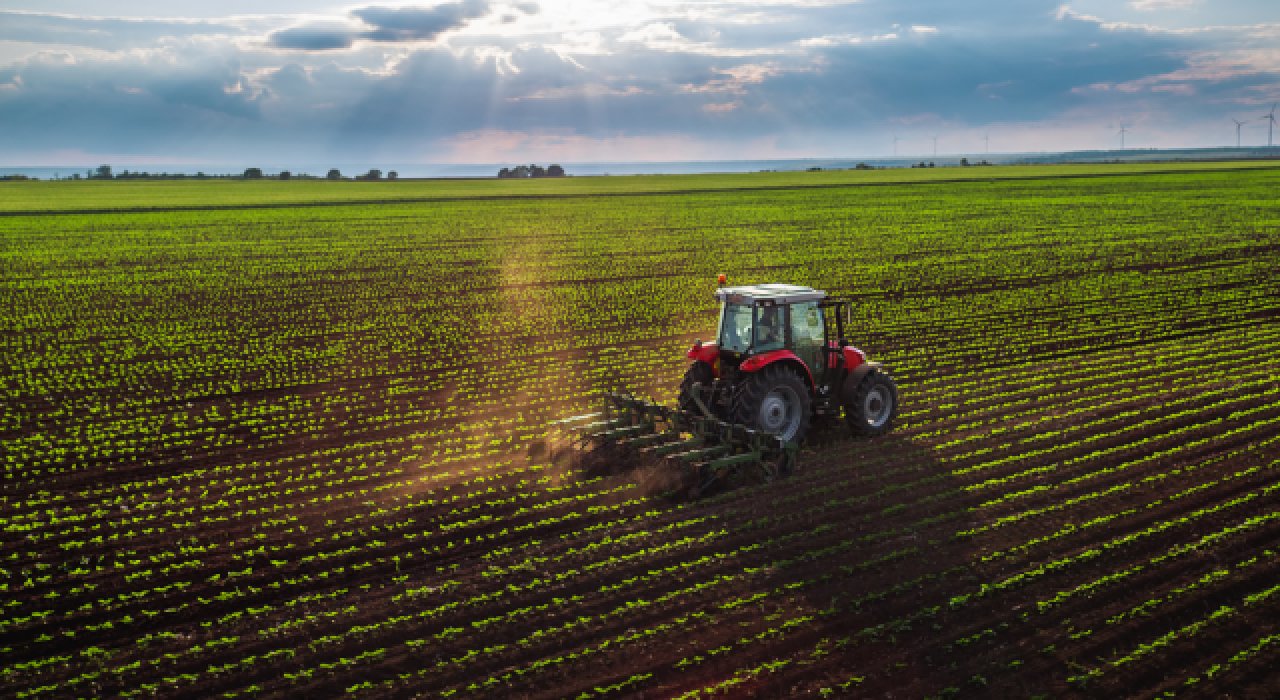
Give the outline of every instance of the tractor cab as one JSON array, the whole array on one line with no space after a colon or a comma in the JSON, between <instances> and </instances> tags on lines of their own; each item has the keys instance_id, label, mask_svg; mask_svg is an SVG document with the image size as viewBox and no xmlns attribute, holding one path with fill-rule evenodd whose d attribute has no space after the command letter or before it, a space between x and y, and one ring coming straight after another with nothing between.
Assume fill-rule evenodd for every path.
<instances>
[{"instance_id":1,"label":"tractor cab","mask_svg":"<svg viewBox=\"0 0 1280 700\"><path fill-rule=\"evenodd\" d=\"M826 370L832 363L830 356L849 344L843 337L843 326L848 307L847 302L828 299L824 291L801 286L784 284L763 284L759 285L722 288L715 294L721 305L716 345L721 366L739 369L744 361L759 358L753 364L768 363L766 359L789 357L799 361L810 384L815 388L821 388Z\"/></svg>"},{"instance_id":2,"label":"tractor cab","mask_svg":"<svg viewBox=\"0 0 1280 700\"><path fill-rule=\"evenodd\" d=\"M880 364L868 362L865 353L849 344L844 335L850 309L848 301L831 299L821 290L790 284L763 284L720 288L714 293L721 306L715 344L696 343L687 356L694 361L681 387L680 408L692 411L703 405L717 417L798 442L808 430L810 416L838 415L843 411L853 431L863 434L879 434L887 430L896 412L896 388Z\"/></svg>"},{"instance_id":3,"label":"tractor cab","mask_svg":"<svg viewBox=\"0 0 1280 700\"><path fill-rule=\"evenodd\" d=\"M721 304L718 340L719 348L740 355L759 354L788 348L790 339L807 340L810 336L810 320L818 320L817 327L821 329L820 319L811 315L826 295L823 291L791 285L774 284L723 288L715 295ZM791 317L794 313L796 329L790 334Z\"/></svg>"}]
</instances>

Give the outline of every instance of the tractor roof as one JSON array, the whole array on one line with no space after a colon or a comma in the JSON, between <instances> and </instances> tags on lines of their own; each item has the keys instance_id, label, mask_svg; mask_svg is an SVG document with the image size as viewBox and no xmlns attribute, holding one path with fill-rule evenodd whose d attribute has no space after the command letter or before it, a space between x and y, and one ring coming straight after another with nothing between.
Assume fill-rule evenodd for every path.
<instances>
[{"instance_id":1,"label":"tractor roof","mask_svg":"<svg viewBox=\"0 0 1280 700\"><path fill-rule=\"evenodd\" d=\"M761 303L776 304L787 304L799 302L819 301L827 297L824 291L802 286L786 284L762 284L745 286L723 287L717 290L715 295L718 300L733 303L752 305Z\"/></svg>"}]
</instances>

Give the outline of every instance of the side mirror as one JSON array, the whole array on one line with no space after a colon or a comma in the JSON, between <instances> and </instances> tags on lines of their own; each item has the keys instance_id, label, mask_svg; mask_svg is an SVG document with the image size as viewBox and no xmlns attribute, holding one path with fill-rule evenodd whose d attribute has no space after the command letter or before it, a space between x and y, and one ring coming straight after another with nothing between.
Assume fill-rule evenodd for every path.
<instances>
[{"instance_id":1,"label":"side mirror","mask_svg":"<svg viewBox=\"0 0 1280 700\"><path fill-rule=\"evenodd\" d=\"M849 339L845 337L839 339L839 347L845 347L850 345Z\"/></svg>"}]
</instances>

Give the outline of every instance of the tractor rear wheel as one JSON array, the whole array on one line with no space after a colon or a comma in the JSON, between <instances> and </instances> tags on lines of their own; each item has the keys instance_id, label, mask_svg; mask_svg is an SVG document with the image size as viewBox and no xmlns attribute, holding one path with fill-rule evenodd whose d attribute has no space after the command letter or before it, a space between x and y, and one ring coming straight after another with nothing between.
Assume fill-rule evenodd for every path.
<instances>
[{"instance_id":1,"label":"tractor rear wheel","mask_svg":"<svg viewBox=\"0 0 1280 700\"><path fill-rule=\"evenodd\" d=\"M710 392L716 378L714 372L710 366L704 362L696 361L688 369L680 386L677 401L677 405L680 410L702 415L702 411L693 399L692 392L692 385L700 382L702 389L700 397L704 404L719 418L723 418L722 411L710 401Z\"/></svg>"},{"instance_id":2,"label":"tractor rear wheel","mask_svg":"<svg viewBox=\"0 0 1280 700\"><path fill-rule=\"evenodd\" d=\"M811 415L811 401L808 386L795 371L783 365L774 364L767 367L751 376L735 398L731 413L733 421L754 430L775 435L784 440L798 443L803 440L810 427Z\"/></svg>"},{"instance_id":3,"label":"tractor rear wheel","mask_svg":"<svg viewBox=\"0 0 1280 700\"><path fill-rule=\"evenodd\" d=\"M859 383L843 406L846 423L855 436L877 436L889 432L898 412L898 392L895 384L890 376L873 370Z\"/></svg>"}]
</instances>

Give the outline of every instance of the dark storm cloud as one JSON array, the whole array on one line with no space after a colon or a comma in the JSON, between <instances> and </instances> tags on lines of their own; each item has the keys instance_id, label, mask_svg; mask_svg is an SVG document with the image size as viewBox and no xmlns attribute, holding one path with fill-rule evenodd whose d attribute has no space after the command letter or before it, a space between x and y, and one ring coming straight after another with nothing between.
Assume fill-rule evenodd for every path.
<instances>
[{"instance_id":1,"label":"dark storm cloud","mask_svg":"<svg viewBox=\"0 0 1280 700\"><path fill-rule=\"evenodd\" d=\"M305 25L272 32L268 38L269 45L275 48L314 51L348 49L360 40L389 43L431 40L445 32L463 27L471 21L489 14L492 8L488 0L463 0L429 7L398 7L368 6L352 10L349 15L363 23L364 27L337 26L330 24ZM525 12L531 14L537 12L537 4L525 3L517 6Z\"/></svg>"},{"instance_id":2,"label":"dark storm cloud","mask_svg":"<svg viewBox=\"0 0 1280 700\"><path fill-rule=\"evenodd\" d=\"M762 104L796 104L803 101L813 105L814 118L832 123L872 122L925 112L946 120L979 123L991 121L1045 119L1081 102L1071 89L1103 81L1122 82L1177 70L1187 65L1182 52L1192 50L1196 43L1181 37L1101 29L1095 22L1066 20L1053 22L1035 32L1012 33L997 40L977 39L949 31L919 36L906 28L898 38L831 47L822 50L823 64L820 70L788 73L765 82L752 91L752 99Z\"/></svg>"},{"instance_id":3,"label":"dark storm cloud","mask_svg":"<svg viewBox=\"0 0 1280 700\"><path fill-rule=\"evenodd\" d=\"M640 77L659 76L706 96L701 103L673 95L644 109L615 113L615 120L633 117L637 125L673 119L689 128L710 116L701 111L709 100L727 105L711 120L722 133L749 134L770 130L890 128L925 121L957 125L1054 119L1075 109L1161 111L1206 118L1232 108L1222 101L1247 95L1246 85L1256 93L1280 92L1280 73L1265 68L1222 78L1219 71L1205 70L1178 91L1162 85L1142 87L1141 81L1183 73L1201 57L1237 50L1267 51L1276 38L1234 30L1176 33L1107 24L1063 11L1051 3L990 3L995 13L973 13L971 5L871 3L814 10L803 23L765 22L745 24L682 21L668 24L694 42L716 29L715 45L724 49L760 47L806 47L798 54L711 57L635 47L624 56L580 56L576 60L605 74L627 75L627 64L651 67ZM750 64L771 66L756 80L734 80L725 73ZM645 103L646 97L604 97L604 101ZM1097 83L1124 87L1092 92L1087 88Z\"/></svg>"},{"instance_id":4,"label":"dark storm cloud","mask_svg":"<svg viewBox=\"0 0 1280 700\"><path fill-rule=\"evenodd\" d=\"M68 133L80 133L76 140L109 141L109 134L138 130L160 138L168 132L190 130L192 124L224 120L254 120L259 116L260 96L247 87L239 61L206 54L178 64L165 55L133 57L109 63L77 62L64 54L44 54L0 70L0 81L22 89L0 90L0 125L19 142L66 142Z\"/></svg>"},{"instance_id":5,"label":"dark storm cloud","mask_svg":"<svg viewBox=\"0 0 1280 700\"><path fill-rule=\"evenodd\" d=\"M488 0L464 0L460 2L444 4L429 8L415 7L383 7L373 6L356 9L351 14L375 29L367 33L367 38L376 41L408 41L429 40L448 30L460 27L470 20L483 16L490 11Z\"/></svg>"},{"instance_id":6,"label":"dark storm cloud","mask_svg":"<svg viewBox=\"0 0 1280 700\"><path fill-rule=\"evenodd\" d=\"M314 51L336 50L350 48L361 36L362 32L341 26L326 25L306 25L288 28L271 33L268 38L269 45L275 48Z\"/></svg>"},{"instance_id":7,"label":"dark storm cloud","mask_svg":"<svg viewBox=\"0 0 1280 700\"><path fill-rule=\"evenodd\" d=\"M54 54L30 58L0 70L0 125L10 144L114 153L133 148L226 158L229 153L359 157L373 152L428 153L433 143L459 135L550 130L592 138L671 134L728 143L774 137L782 147L822 146L832 133L849 138L974 125L1049 122L1153 114L1177 124L1224 117L1243 100L1258 100L1280 91L1280 75L1265 63L1240 67L1242 51L1268 52L1276 30L1220 30L1176 33L1107 24L1042 2L991 0L984 10L952 2L889 3L874 0L836 7L752 7L727 18L706 12L587 32L496 36L465 32L451 35L447 45L420 47L389 64L380 44L427 40L511 5L472 0L427 7L362 7L350 12L351 24L297 26L271 35L269 46L311 50L350 49L339 54L297 52L282 66L279 52L225 44L208 55L188 46L149 56L100 59Z\"/></svg>"}]
</instances>

